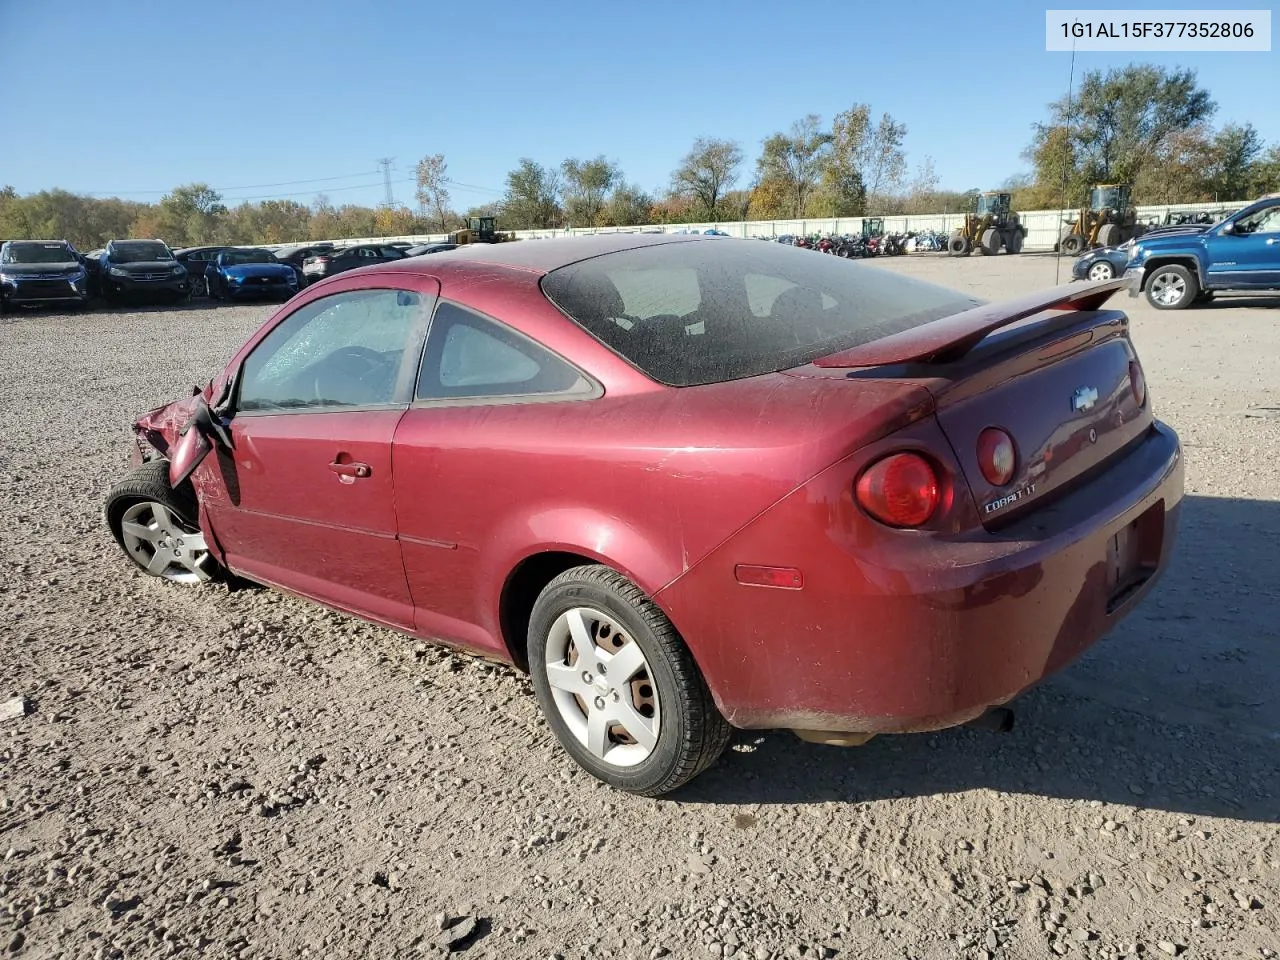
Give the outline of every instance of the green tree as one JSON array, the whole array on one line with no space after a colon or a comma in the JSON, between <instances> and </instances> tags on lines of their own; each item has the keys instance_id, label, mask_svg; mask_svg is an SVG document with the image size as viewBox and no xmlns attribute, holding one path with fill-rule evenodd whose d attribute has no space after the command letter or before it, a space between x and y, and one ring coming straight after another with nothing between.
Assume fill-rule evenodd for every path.
<instances>
[{"instance_id":1,"label":"green tree","mask_svg":"<svg viewBox=\"0 0 1280 960\"><path fill-rule=\"evenodd\" d=\"M507 174L507 187L502 204L503 226L508 229L544 229L559 226L563 217L559 202L560 184L558 172L553 168L546 168L528 158L522 158L517 168Z\"/></svg>"},{"instance_id":2,"label":"green tree","mask_svg":"<svg viewBox=\"0 0 1280 960\"><path fill-rule=\"evenodd\" d=\"M873 125L871 108L866 104L854 104L851 108L836 115L832 121L831 144L822 173L820 191L822 212L834 216L857 216L866 212L868 201L879 203L898 188L905 178L906 158L904 145L907 128L886 112Z\"/></svg>"},{"instance_id":3,"label":"green tree","mask_svg":"<svg viewBox=\"0 0 1280 960\"><path fill-rule=\"evenodd\" d=\"M743 151L736 141L699 136L672 175L672 193L689 201L690 213L695 219L718 220L719 202L724 193L733 187L737 179L737 171L743 160Z\"/></svg>"},{"instance_id":4,"label":"green tree","mask_svg":"<svg viewBox=\"0 0 1280 960\"><path fill-rule=\"evenodd\" d=\"M1251 174L1251 192L1255 197L1275 192L1280 192L1280 144L1272 146L1264 156L1260 158L1252 165Z\"/></svg>"},{"instance_id":5,"label":"green tree","mask_svg":"<svg viewBox=\"0 0 1280 960\"><path fill-rule=\"evenodd\" d=\"M439 153L422 158L416 166L416 198L428 216L431 227L440 232L448 231L451 223L458 218L449 211L450 195L448 188L447 165L443 154Z\"/></svg>"},{"instance_id":6,"label":"green tree","mask_svg":"<svg viewBox=\"0 0 1280 960\"><path fill-rule=\"evenodd\" d=\"M1068 96L1050 104L1049 122L1036 124L1029 152L1035 165L1037 184L1046 185L1062 182L1062 159L1070 161L1069 182L1075 195L1094 182L1135 182L1144 167L1159 155L1173 135L1209 120L1217 107L1207 91L1199 86L1194 69L1169 69L1149 64L1132 64L1122 68L1086 72L1074 97Z\"/></svg>"},{"instance_id":7,"label":"green tree","mask_svg":"<svg viewBox=\"0 0 1280 960\"><path fill-rule=\"evenodd\" d=\"M653 198L637 185L620 182L613 189L599 217L599 224L607 226L644 225L652 222Z\"/></svg>"},{"instance_id":8,"label":"green tree","mask_svg":"<svg viewBox=\"0 0 1280 960\"><path fill-rule=\"evenodd\" d=\"M1208 172L1208 186L1215 200L1232 201L1251 199L1255 165L1264 152L1265 145L1261 137L1252 125L1247 123L1243 125L1231 123L1221 128L1213 138L1210 153L1211 160Z\"/></svg>"},{"instance_id":9,"label":"green tree","mask_svg":"<svg viewBox=\"0 0 1280 960\"><path fill-rule=\"evenodd\" d=\"M614 185L621 182L622 174L618 165L600 155L593 159L582 161L571 158L564 160L562 166L564 211L570 226L595 226L606 205L609 192Z\"/></svg>"},{"instance_id":10,"label":"green tree","mask_svg":"<svg viewBox=\"0 0 1280 960\"><path fill-rule=\"evenodd\" d=\"M787 200L786 216L797 218L805 216L812 195L817 190L832 142L832 135L822 130L820 118L815 114L810 114L792 124L789 133L776 133L763 140L762 152L757 161L757 173L759 184L779 184Z\"/></svg>"},{"instance_id":11,"label":"green tree","mask_svg":"<svg viewBox=\"0 0 1280 960\"><path fill-rule=\"evenodd\" d=\"M217 240L222 232L222 222L228 212L219 193L202 182L177 187L162 198L158 206L158 224L164 240L174 247L209 243Z\"/></svg>"}]
</instances>

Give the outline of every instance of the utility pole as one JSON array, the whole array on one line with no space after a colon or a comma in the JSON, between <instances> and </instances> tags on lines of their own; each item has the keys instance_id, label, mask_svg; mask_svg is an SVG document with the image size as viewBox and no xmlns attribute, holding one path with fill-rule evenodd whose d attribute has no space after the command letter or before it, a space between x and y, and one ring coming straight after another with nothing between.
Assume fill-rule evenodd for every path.
<instances>
[{"instance_id":1,"label":"utility pole","mask_svg":"<svg viewBox=\"0 0 1280 960\"><path fill-rule=\"evenodd\" d=\"M377 162L383 169L385 193L384 200L384 206L389 209L394 208L394 200L391 177L391 170L394 158L381 158Z\"/></svg>"}]
</instances>

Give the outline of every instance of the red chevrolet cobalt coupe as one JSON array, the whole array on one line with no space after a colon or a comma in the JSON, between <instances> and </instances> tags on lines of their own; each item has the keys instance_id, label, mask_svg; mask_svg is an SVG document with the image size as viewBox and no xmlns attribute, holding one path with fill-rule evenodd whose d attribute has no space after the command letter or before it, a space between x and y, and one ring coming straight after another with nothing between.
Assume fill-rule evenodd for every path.
<instances>
[{"instance_id":1,"label":"red chevrolet cobalt coupe","mask_svg":"<svg viewBox=\"0 0 1280 960\"><path fill-rule=\"evenodd\" d=\"M720 238L622 235L482 245L364 268L313 285L279 310L206 387L137 421L135 470L109 493L105 518L124 552L148 574L191 584L232 572L422 638L437 639L529 670L546 719L570 755L595 776L623 790L654 796L681 786L717 760L733 728L789 728L810 739L854 743L873 734L937 729L975 720L1072 660L1131 611L1167 563L1184 483L1177 436L1154 418L1124 313L1102 307L1123 281L1080 284L994 305L847 260L773 244Z\"/></svg>"}]
</instances>

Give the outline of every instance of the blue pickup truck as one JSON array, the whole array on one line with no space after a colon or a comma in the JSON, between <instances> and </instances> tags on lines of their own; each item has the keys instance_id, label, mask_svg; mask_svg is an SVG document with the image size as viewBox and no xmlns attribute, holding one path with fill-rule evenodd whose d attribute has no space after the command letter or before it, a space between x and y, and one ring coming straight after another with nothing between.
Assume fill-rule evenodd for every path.
<instances>
[{"instance_id":1,"label":"blue pickup truck","mask_svg":"<svg viewBox=\"0 0 1280 960\"><path fill-rule=\"evenodd\" d=\"M1136 239L1124 275L1131 281L1130 294L1136 296L1144 292L1150 305L1161 310L1181 309L1211 298L1218 291L1280 291L1280 194L1270 194L1206 229L1165 233Z\"/></svg>"}]
</instances>

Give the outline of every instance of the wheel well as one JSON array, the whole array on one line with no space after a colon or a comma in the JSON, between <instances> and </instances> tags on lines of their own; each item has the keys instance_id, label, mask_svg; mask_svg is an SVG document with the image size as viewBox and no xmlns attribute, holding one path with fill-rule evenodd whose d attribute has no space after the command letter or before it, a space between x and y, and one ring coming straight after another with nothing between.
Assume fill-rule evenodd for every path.
<instances>
[{"instance_id":1,"label":"wheel well","mask_svg":"<svg viewBox=\"0 0 1280 960\"><path fill-rule=\"evenodd\" d=\"M1151 259L1144 265L1140 290L1145 288L1148 280L1156 268L1171 265L1178 265L1189 269L1197 281L1201 280L1197 262L1194 258L1183 256L1167 256Z\"/></svg>"},{"instance_id":2,"label":"wheel well","mask_svg":"<svg viewBox=\"0 0 1280 960\"><path fill-rule=\"evenodd\" d=\"M537 554L523 560L508 576L501 595L499 613L502 636L512 661L521 670L528 671L527 634L532 610L539 595L549 582L565 571L574 567L598 563L594 559L574 553L557 551Z\"/></svg>"}]
</instances>

